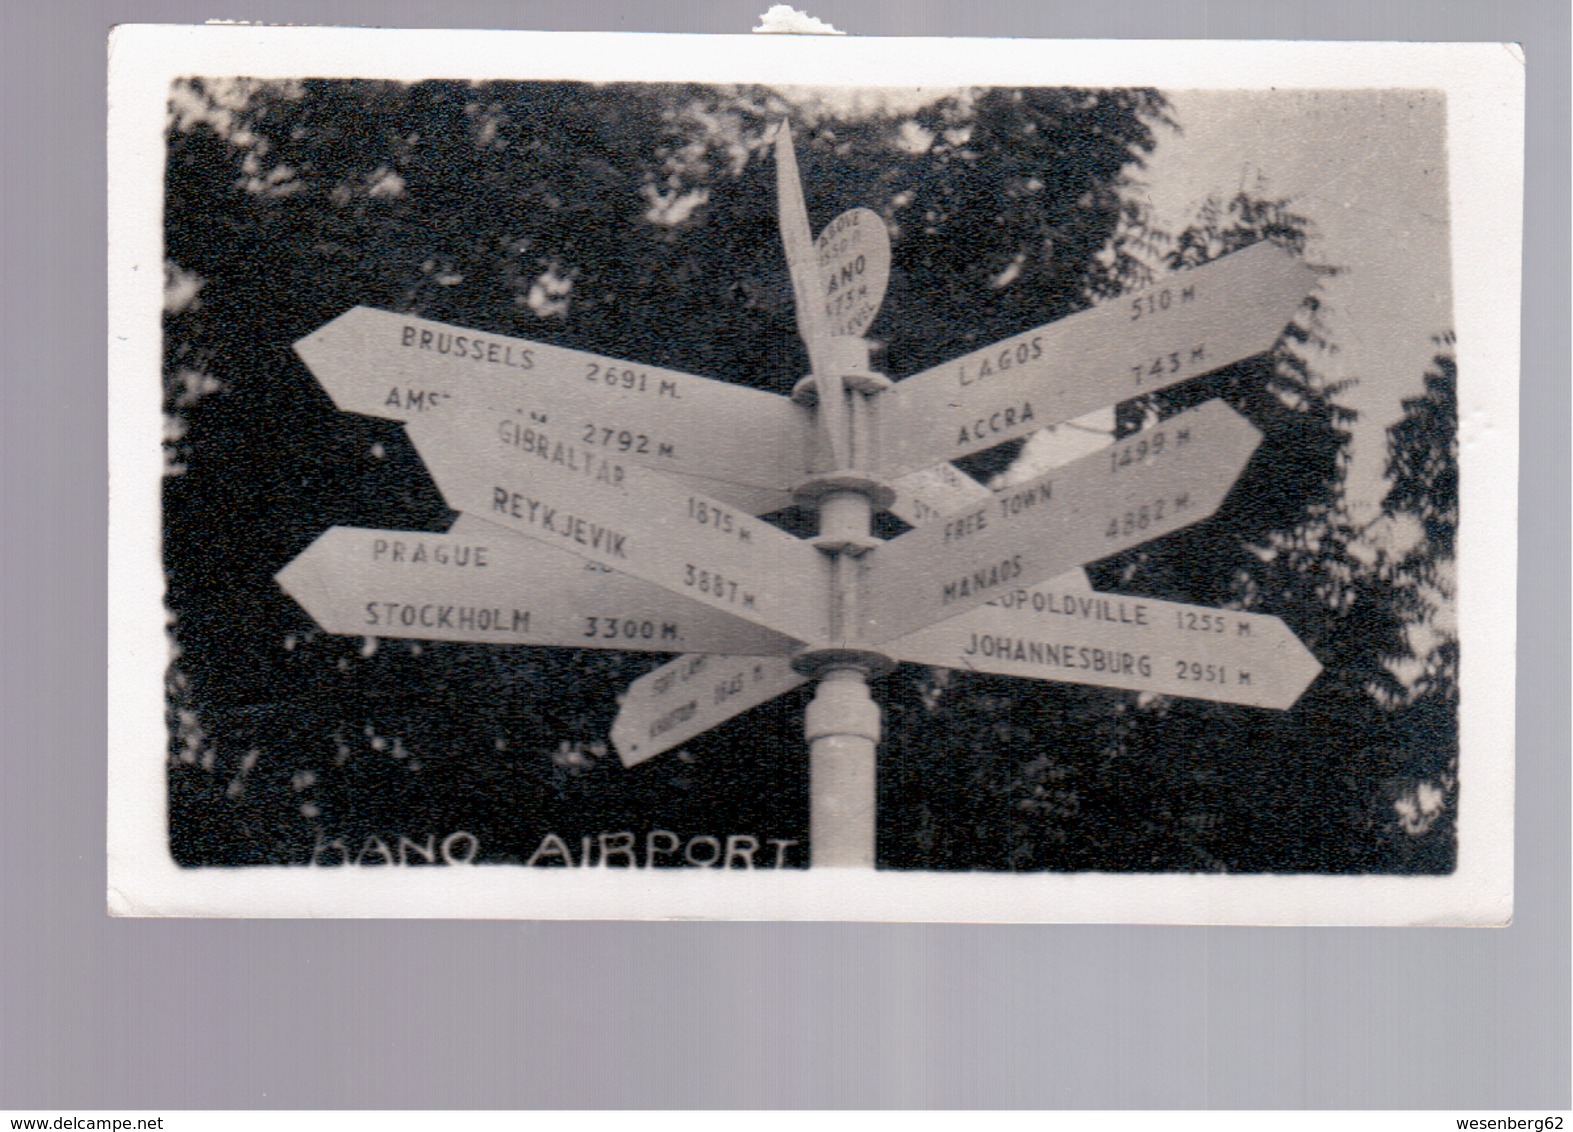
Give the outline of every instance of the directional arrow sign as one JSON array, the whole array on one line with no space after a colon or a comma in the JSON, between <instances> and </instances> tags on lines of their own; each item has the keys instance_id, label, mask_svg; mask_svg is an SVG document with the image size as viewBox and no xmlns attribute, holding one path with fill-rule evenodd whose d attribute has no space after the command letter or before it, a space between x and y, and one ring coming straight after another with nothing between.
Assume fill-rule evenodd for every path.
<instances>
[{"instance_id":1,"label":"directional arrow sign","mask_svg":"<svg viewBox=\"0 0 1573 1132\"><path fill-rule=\"evenodd\" d=\"M823 288L818 276L818 257L810 229L789 123L784 120L778 128L775 139L778 209L778 222L793 288L798 327L816 371L819 367L819 355L823 341L831 335L823 304L818 300Z\"/></svg>"},{"instance_id":2,"label":"directional arrow sign","mask_svg":"<svg viewBox=\"0 0 1573 1132\"><path fill-rule=\"evenodd\" d=\"M804 541L675 483L661 474L606 454L601 447L565 443L540 446L524 415L458 406L408 422L411 438L449 506L662 587L671 592L804 641L826 635L829 560Z\"/></svg>"},{"instance_id":3,"label":"directional arrow sign","mask_svg":"<svg viewBox=\"0 0 1573 1132\"><path fill-rule=\"evenodd\" d=\"M1020 587L1034 585L1078 565L1095 561L1205 519L1217 509L1259 442L1261 433L1223 403L1215 400L1040 477L995 493L989 501L912 531L868 552L861 560L867 639L874 643L889 640L962 613Z\"/></svg>"},{"instance_id":4,"label":"directional arrow sign","mask_svg":"<svg viewBox=\"0 0 1573 1132\"><path fill-rule=\"evenodd\" d=\"M786 658L777 656L735 657L692 655L677 658L633 682L622 699L620 710L611 730L611 738L624 765L629 767L680 745L706 731L805 682L807 678L794 671Z\"/></svg>"},{"instance_id":5,"label":"directional arrow sign","mask_svg":"<svg viewBox=\"0 0 1573 1132\"><path fill-rule=\"evenodd\" d=\"M1093 592L1067 578L1041 586L1015 589L970 612L885 644L883 649L897 659L952 668L1148 692L1283 710L1290 708L1321 670L1321 665L1278 617Z\"/></svg>"},{"instance_id":6,"label":"directional arrow sign","mask_svg":"<svg viewBox=\"0 0 1573 1132\"><path fill-rule=\"evenodd\" d=\"M898 382L884 397L880 410L887 477L968 455L1085 413L1201 375L1271 348L1315 281L1313 271L1273 244L1262 242L1197 268L1175 274L1150 287L1008 339Z\"/></svg>"},{"instance_id":7,"label":"directional arrow sign","mask_svg":"<svg viewBox=\"0 0 1573 1132\"><path fill-rule=\"evenodd\" d=\"M810 230L789 124L784 120L778 129L775 144L779 225L793 288L796 318L816 381L821 434L825 439L835 467L847 467L849 457L842 373L831 363L826 341L832 336L821 298L824 285L819 276L818 261Z\"/></svg>"},{"instance_id":8,"label":"directional arrow sign","mask_svg":"<svg viewBox=\"0 0 1573 1132\"><path fill-rule=\"evenodd\" d=\"M948 463L906 474L890 482L894 497L888 508L891 513L913 526L920 526L991 498L989 489L953 465Z\"/></svg>"},{"instance_id":9,"label":"directional arrow sign","mask_svg":"<svg viewBox=\"0 0 1573 1132\"><path fill-rule=\"evenodd\" d=\"M888 286L891 261L891 253L888 229L878 214L867 208L856 208L843 213L826 226L814 243L824 301L824 325L831 336L863 336L876 317Z\"/></svg>"},{"instance_id":10,"label":"directional arrow sign","mask_svg":"<svg viewBox=\"0 0 1573 1132\"><path fill-rule=\"evenodd\" d=\"M277 581L328 633L417 639L649 651L777 655L794 651L797 641L491 524L462 515L449 533L439 534L340 527L330 528L278 574Z\"/></svg>"},{"instance_id":11,"label":"directional arrow sign","mask_svg":"<svg viewBox=\"0 0 1573 1132\"><path fill-rule=\"evenodd\" d=\"M791 490L806 476L812 437L812 413L784 397L729 383L526 340L493 335L366 307L355 307L295 344L295 349L341 410L404 421L417 420L452 399L509 410L523 406L548 418L538 429L545 444L582 446L608 457L678 473L758 487Z\"/></svg>"}]
</instances>

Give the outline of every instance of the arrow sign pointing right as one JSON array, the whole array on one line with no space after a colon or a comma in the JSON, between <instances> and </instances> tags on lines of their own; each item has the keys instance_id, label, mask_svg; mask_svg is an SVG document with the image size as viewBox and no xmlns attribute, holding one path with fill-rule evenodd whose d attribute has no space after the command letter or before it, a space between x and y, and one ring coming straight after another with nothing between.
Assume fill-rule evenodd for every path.
<instances>
[{"instance_id":1,"label":"arrow sign pointing right","mask_svg":"<svg viewBox=\"0 0 1573 1132\"><path fill-rule=\"evenodd\" d=\"M1094 592L1069 578L1029 589L1017 589L967 613L883 645L895 659L952 668L1148 692L1282 710L1292 706L1323 667L1278 617Z\"/></svg>"},{"instance_id":2,"label":"arrow sign pointing right","mask_svg":"<svg viewBox=\"0 0 1573 1132\"><path fill-rule=\"evenodd\" d=\"M958 615L1020 587L1031 585L1201 521L1217 510L1261 439L1261 433L1221 401L1212 401L1035 479L996 492L988 502L911 531L871 550L859 560L868 614L864 634L871 643L884 642Z\"/></svg>"},{"instance_id":3,"label":"arrow sign pointing right","mask_svg":"<svg viewBox=\"0 0 1573 1132\"><path fill-rule=\"evenodd\" d=\"M828 632L829 561L807 543L771 525L720 504L646 468L577 444L536 445L527 416L457 405L409 422L406 430L450 507L657 585L670 592L801 640L822 639Z\"/></svg>"},{"instance_id":4,"label":"arrow sign pointing right","mask_svg":"<svg viewBox=\"0 0 1573 1132\"><path fill-rule=\"evenodd\" d=\"M1199 267L1171 275L1149 287L1007 339L896 383L882 398L886 478L974 453L1035 431L1220 368L1272 348L1316 279L1312 270L1275 245L1264 241Z\"/></svg>"}]
</instances>

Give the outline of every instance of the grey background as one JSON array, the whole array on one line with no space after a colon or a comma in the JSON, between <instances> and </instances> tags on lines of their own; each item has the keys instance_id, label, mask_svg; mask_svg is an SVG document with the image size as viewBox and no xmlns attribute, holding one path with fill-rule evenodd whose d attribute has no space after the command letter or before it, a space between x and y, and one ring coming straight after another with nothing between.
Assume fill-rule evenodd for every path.
<instances>
[{"instance_id":1,"label":"grey background","mask_svg":"<svg viewBox=\"0 0 1573 1132\"><path fill-rule=\"evenodd\" d=\"M192 22L212 16L282 22L603 30L746 31L767 2L563 3L140 2L6 5L0 12L0 76L5 96L0 222L5 228L3 475L4 698L0 744L0 1108L42 1112L229 1107L1012 1107L1569 1108L1569 1078L1569 17L1567 1L1157 0L860 3L810 0L813 13L860 34L1519 40L1527 45L1529 118L1520 551L1517 919L1508 930L1292 930L860 925L112 921L103 913L105 772L104 39L113 21Z\"/></svg>"}]
</instances>

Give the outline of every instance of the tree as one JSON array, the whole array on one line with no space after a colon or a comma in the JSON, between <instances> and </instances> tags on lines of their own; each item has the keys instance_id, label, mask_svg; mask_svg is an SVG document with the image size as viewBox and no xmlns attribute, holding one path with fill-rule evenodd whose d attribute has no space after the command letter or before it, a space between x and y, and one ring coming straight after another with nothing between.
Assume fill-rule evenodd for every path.
<instances>
[{"instance_id":1,"label":"tree","mask_svg":"<svg viewBox=\"0 0 1573 1132\"><path fill-rule=\"evenodd\" d=\"M1437 530L1436 542L1392 563L1343 496L1351 413L1337 402L1340 388L1317 377L1315 360L1327 346L1314 296L1276 350L1120 407L1121 434L1218 396L1261 428L1266 439L1223 508L1211 520L1097 565L1090 573L1101 590L1279 614L1324 663L1324 673L1291 712L1283 712L960 673L919 677L902 699L892 741L905 755L881 796L897 831L881 845L885 860L902 866L1085 870L1316 871L1448 871L1453 859L1451 843L1436 837L1425 852L1399 834L1409 804L1418 812L1450 788L1444 767L1456 746L1456 725L1443 699L1400 675L1414 660L1415 587L1446 542L1452 427L1443 397L1444 362L1394 433L1394 486L1387 508L1417 507ZM1107 257L1106 294L1164 271L1202 263L1264 238L1302 249L1309 222L1278 201L1242 195L1204 205L1193 224L1175 237L1154 230L1139 210L1128 210L1116 242L1128 255ZM1395 776L1407 759L1409 774L1395 803ZM1415 763L1433 768L1433 778L1417 785Z\"/></svg>"},{"instance_id":2,"label":"tree","mask_svg":"<svg viewBox=\"0 0 1573 1132\"><path fill-rule=\"evenodd\" d=\"M1378 815L1385 848L1416 871L1450 872L1457 858L1457 837L1459 645L1454 611L1458 498L1456 365L1451 332L1435 339L1439 350L1423 379L1423 394L1403 401L1404 417L1389 429L1390 458L1387 471L1391 486L1382 506L1388 521L1417 523L1421 534L1400 555L1382 560L1405 624L1409 650L1402 667L1407 670L1404 694L1396 701L1391 737L1379 748L1389 778Z\"/></svg>"}]
</instances>

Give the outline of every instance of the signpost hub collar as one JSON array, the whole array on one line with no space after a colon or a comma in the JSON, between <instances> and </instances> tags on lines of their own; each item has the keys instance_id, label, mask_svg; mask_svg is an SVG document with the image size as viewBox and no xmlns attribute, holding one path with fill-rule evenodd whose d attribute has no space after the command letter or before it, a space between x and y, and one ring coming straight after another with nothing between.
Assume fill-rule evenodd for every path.
<instances>
[{"instance_id":1,"label":"signpost hub collar","mask_svg":"<svg viewBox=\"0 0 1573 1132\"><path fill-rule=\"evenodd\" d=\"M855 493L865 496L876 510L885 510L895 501L896 493L885 481L856 470L825 473L811 476L793 489L794 499L802 505L818 507L828 496L846 493Z\"/></svg>"},{"instance_id":2,"label":"signpost hub collar","mask_svg":"<svg viewBox=\"0 0 1573 1132\"><path fill-rule=\"evenodd\" d=\"M844 388L863 394L873 394L888 388L894 383L886 376L871 370L869 356L872 345L866 338L850 336L836 336L823 339L821 355L812 360L816 369L824 369L841 377ZM813 373L798 381L792 393L792 399L801 404L817 404L817 378Z\"/></svg>"},{"instance_id":3,"label":"signpost hub collar","mask_svg":"<svg viewBox=\"0 0 1573 1132\"><path fill-rule=\"evenodd\" d=\"M851 647L809 647L798 652L791 659L791 665L794 670L808 677L830 679L839 671L859 672L869 680L889 674L896 668L897 662L887 655L876 650Z\"/></svg>"}]
</instances>

